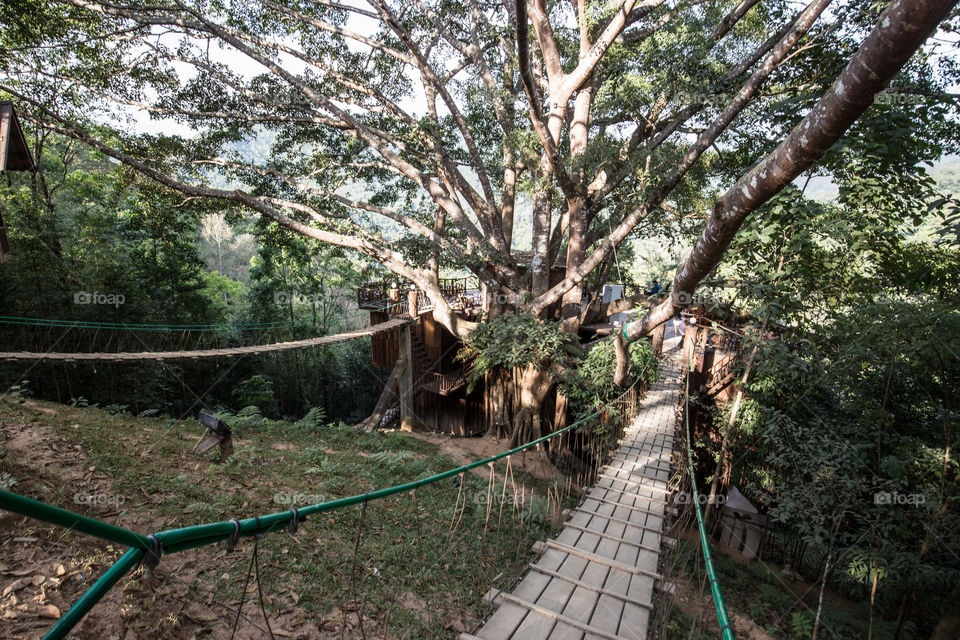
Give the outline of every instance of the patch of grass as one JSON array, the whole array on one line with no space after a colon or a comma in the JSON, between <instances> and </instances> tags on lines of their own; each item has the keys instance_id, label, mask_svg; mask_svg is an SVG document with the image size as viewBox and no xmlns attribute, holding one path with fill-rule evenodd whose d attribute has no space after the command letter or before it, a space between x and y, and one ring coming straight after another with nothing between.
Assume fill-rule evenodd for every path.
<instances>
[{"instance_id":1,"label":"patch of grass","mask_svg":"<svg viewBox=\"0 0 960 640\"><path fill-rule=\"evenodd\" d=\"M239 418L225 418L234 429L235 453L227 462L217 464L215 451L201 457L190 451L204 431L197 421L132 416L118 412L34 402L12 405L0 403L0 424L34 424L54 435L59 447L80 447L85 456L83 474L101 476L111 492L125 497L122 514L109 517L98 506L79 507L69 498L77 488L33 482L31 496L74 510L82 510L144 533L178 527L272 513L307 504L299 499L334 499L407 482L459 466L432 443L397 432L382 434L360 432L341 424L324 426L264 419L251 411ZM485 500L487 480L471 473L451 478L410 493L308 518L294 537L286 532L271 533L257 543L263 589L273 613L295 605L319 622L344 609L362 609L372 626L388 618L391 635L401 629L404 637L456 638L454 620L479 621L488 611L481 598L492 585L507 589L531 559L533 542L554 532L554 505L545 499L548 484L518 473L516 482L536 494L518 509L493 507L488 521ZM238 602L254 541L245 537L233 553L214 545L182 554L197 577L189 587L196 602ZM175 574L179 562L168 555L160 565ZM141 609L135 616L151 614Z\"/></svg>"},{"instance_id":2,"label":"patch of grass","mask_svg":"<svg viewBox=\"0 0 960 640\"><path fill-rule=\"evenodd\" d=\"M701 640L718 640L720 636L704 627L702 622L698 622L695 616L688 615L679 607L672 603L669 618L666 624L666 632L660 640L688 640L692 637ZM696 633L692 635L691 631L696 627Z\"/></svg>"}]
</instances>

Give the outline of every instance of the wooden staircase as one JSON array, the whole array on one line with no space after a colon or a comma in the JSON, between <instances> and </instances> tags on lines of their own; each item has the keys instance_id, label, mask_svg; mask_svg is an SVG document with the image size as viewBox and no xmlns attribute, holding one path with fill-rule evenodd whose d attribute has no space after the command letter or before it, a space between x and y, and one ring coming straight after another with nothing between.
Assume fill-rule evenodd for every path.
<instances>
[{"instance_id":1,"label":"wooden staircase","mask_svg":"<svg viewBox=\"0 0 960 640\"><path fill-rule=\"evenodd\" d=\"M411 331L411 354L413 362L413 375L415 392L420 393L425 391L445 396L449 395L466 384L466 376L462 368L449 373L443 373L436 371L441 361L434 361L428 353L425 346L416 331Z\"/></svg>"},{"instance_id":2,"label":"wooden staircase","mask_svg":"<svg viewBox=\"0 0 960 640\"><path fill-rule=\"evenodd\" d=\"M736 377L736 367L739 359L736 357L728 357L720 366L713 369L705 389L705 394L709 399L714 397L733 383Z\"/></svg>"},{"instance_id":3,"label":"wooden staircase","mask_svg":"<svg viewBox=\"0 0 960 640\"><path fill-rule=\"evenodd\" d=\"M462 387L466 384L466 376L463 370L460 369L449 373L442 373L434 372L421 382L421 389L446 396Z\"/></svg>"}]
</instances>

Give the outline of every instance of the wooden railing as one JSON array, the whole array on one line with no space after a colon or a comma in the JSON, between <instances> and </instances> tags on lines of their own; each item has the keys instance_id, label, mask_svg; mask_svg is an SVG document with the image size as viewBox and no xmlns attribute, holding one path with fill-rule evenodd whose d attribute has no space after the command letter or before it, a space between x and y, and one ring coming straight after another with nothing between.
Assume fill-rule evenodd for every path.
<instances>
[{"instance_id":1,"label":"wooden railing","mask_svg":"<svg viewBox=\"0 0 960 640\"><path fill-rule=\"evenodd\" d=\"M700 380L704 386L701 391L709 398L715 397L735 381L742 349L742 337L731 331L709 326L698 325L693 338L693 355L696 363L695 370L703 376Z\"/></svg>"},{"instance_id":2,"label":"wooden railing","mask_svg":"<svg viewBox=\"0 0 960 640\"><path fill-rule=\"evenodd\" d=\"M448 373L433 372L431 376L426 377L422 386L422 389L443 395L447 395L463 386L466 382L466 374L461 370Z\"/></svg>"},{"instance_id":3,"label":"wooden railing","mask_svg":"<svg viewBox=\"0 0 960 640\"><path fill-rule=\"evenodd\" d=\"M392 304L390 299L391 287L387 282L379 281L364 284L357 288L357 300L359 308L371 310L381 309L393 315L408 312L408 293L410 289L409 283L405 283L398 288L396 295L398 299ZM439 281L441 295L456 309L461 309L479 305L479 292L470 288L470 280L466 278L444 278ZM425 311L433 308L434 302L424 291L418 289L419 293L417 305L418 311Z\"/></svg>"},{"instance_id":4,"label":"wooden railing","mask_svg":"<svg viewBox=\"0 0 960 640\"><path fill-rule=\"evenodd\" d=\"M388 293L387 284L383 282L371 282L360 286L357 290L357 295L358 305L362 308L367 307L371 305L388 299Z\"/></svg>"},{"instance_id":5,"label":"wooden railing","mask_svg":"<svg viewBox=\"0 0 960 640\"><path fill-rule=\"evenodd\" d=\"M740 351L742 348L742 338L737 334L722 330L720 331L711 331L709 342L709 346L713 347L714 349L726 351Z\"/></svg>"}]
</instances>

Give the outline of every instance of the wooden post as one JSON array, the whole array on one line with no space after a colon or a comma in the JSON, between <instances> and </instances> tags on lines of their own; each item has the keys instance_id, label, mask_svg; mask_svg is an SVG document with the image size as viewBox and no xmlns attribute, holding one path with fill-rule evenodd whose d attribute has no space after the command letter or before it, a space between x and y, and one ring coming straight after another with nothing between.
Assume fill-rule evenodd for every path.
<instances>
[{"instance_id":1,"label":"wooden post","mask_svg":"<svg viewBox=\"0 0 960 640\"><path fill-rule=\"evenodd\" d=\"M408 312L411 317L416 318L418 315L418 297L419 293L417 289L413 288L408 292Z\"/></svg>"},{"instance_id":2,"label":"wooden post","mask_svg":"<svg viewBox=\"0 0 960 640\"><path fill-rule=\"evenodd\" d=\"M399 315L399 306L400 294L396 284L394 283L388 291L388 297L390 304L388 311L390 315Z\"/></svg>"},{"instance_id":3,"label":"wooden post","mask_svg":"<svg viewBox=\"0 0 960 640\"><path fill-rule=\"evenodd\" d=\"M411 324L406 324L399 330L399 355L397 366L402 367L398 383L399 389L400 426L401 431L413 431L413 400L414 396L413 387L412 355L411 350Z\"/></svg>"}]
</instances>

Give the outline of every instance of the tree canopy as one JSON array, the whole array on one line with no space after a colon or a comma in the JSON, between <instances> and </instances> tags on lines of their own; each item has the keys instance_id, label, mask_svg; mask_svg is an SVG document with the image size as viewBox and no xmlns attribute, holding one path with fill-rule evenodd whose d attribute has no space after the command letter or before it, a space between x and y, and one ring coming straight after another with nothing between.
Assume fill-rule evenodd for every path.
<instances>
[{"instance_id":1,"label":"tree canopy","mask_svg":"<svg viewBox=\"0 0 960 640\"><path fill-rule=\"evenodd\" d=\"M717 195L787 137L805 114L828 124L817 144L831 146L894 74L896 90L922 96L934 115L957 74L956 64L927 47L896 74L954 3L921 1L893 3L880 21L881 4L816 0L803 7L784 1L529 2L287 2L111 2L14 0L3 4L0 89L26 107L32 122L75 137L187 197L241 204L305 236L358 251L429 292L437 292L442 269L467 269L516 308L539 314L563 298L562 318L575 327L585 277L612 258L612 249L632 235L684 219L704 219ZM879 71L866 76L852 107L843 95L809 115L844 69L853 53L873 28L875 48L859 62ZM724 206L752 210L791 178L779 167L779 183L738 204L724 200ZM471 329L437 297L436 317L463 336ZM815 136L794 132L792 151L809 165L823 150L804 150ZM145 113L162 124L163 134L141 132ZM516 237L529 237L531 254L517 250ZM925 116L907 108L906 127ZM564 279L550 281L551 269L563 270ZM703 268L715 266L718 244Z\"/></svg>"}]
</instances>

